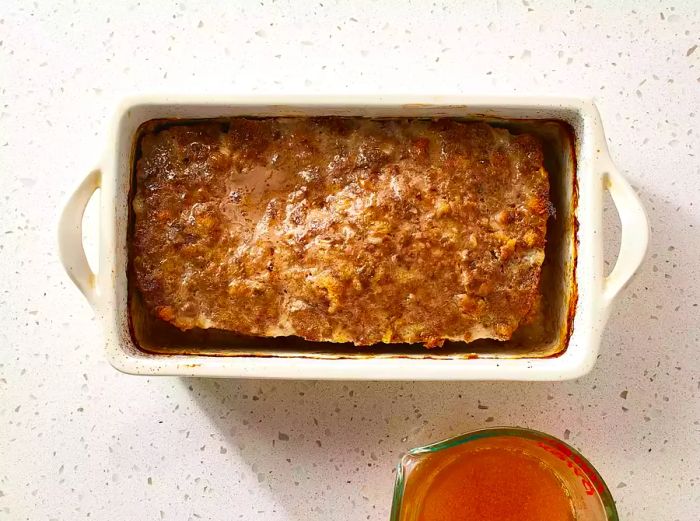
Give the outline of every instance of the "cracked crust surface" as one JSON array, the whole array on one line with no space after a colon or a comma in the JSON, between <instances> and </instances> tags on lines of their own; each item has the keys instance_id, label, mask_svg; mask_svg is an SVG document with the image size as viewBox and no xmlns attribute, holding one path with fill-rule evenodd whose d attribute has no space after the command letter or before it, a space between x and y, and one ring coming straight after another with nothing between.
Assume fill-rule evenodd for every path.
<instances>
[{"instance_id":1,"label":"cracked crust surface","mask_svg":"<svg viewBox=\"0 0 700 521\"><path fill-rule=\"evenodd\" d=\"M141 138L134 201L133 267L137 285L149 310L181 329L216 328L253 336L296 336L315 341L351 342L357 345L406 342L437 346L446 340L507 339L527 316L537 299L548 214L548 182L539 141L529 134L514 135L484 123L439 119L435 120L336 118L234 118L227 120L175 125L145 133Z\"/></svg>"}]
</instances>

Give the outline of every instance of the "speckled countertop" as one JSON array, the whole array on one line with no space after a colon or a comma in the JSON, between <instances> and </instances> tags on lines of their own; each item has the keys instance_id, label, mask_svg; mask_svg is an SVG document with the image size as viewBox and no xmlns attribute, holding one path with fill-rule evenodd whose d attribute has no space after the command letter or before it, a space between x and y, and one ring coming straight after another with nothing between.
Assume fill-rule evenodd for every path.
<instances>
[{"instance_id":1,"label":"speckled countertop","mask_svg":"<svg viewBox=\"0 0 700 521\"><path fill-rule=\"evenodd\" d=\"M303 6L279 1L240 2L225 9L194 1L170 2L27 2L16 0L0 5L0 170L2 177L0 252L0 518L16 520L119 519L263 519L267 520L388 519L395 462L407 448L480 427L505 423L533 427L567 439L593 461L610 485L624 520L685 521L700 519L700 369L699 354L700 148L700 11L696 1L615 2L588 0L555 3L534 0L412 5L320 1ZM607 327L598 364L589 376L566 383L374 383L247 381L131 377L116 372L103 360L101 332L86 302L64 274L56 256L55 229L58 207L68 192L96 162L105 144L106 122L121 95L165 90L193 93L458 93L583 95L596 97L602 114L614 159L645 201L653 227L650 254L638 277L624 293ZM606 211L606 232L613 249L618 237L615 210Z\"/></svg>"}]
</instances>

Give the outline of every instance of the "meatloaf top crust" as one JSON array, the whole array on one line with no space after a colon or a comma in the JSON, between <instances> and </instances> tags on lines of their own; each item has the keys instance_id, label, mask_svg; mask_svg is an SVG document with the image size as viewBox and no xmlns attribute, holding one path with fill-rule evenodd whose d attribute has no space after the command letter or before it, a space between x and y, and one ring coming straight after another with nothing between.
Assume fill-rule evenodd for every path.
<instances>
[{"instance_id":1,"label":"meatloaf top crust","mask_svg":"<svg viewBox=\"0 0 700 521\"><path fill-rule=\"evenodd\" d=\"M508 339L536 303L548 213L548 182L541 146L531 134L514 135L485 123L450 120L330 118L239 118L169 126L146 132L141 139L133 204L134 228L131 251L134 276L146 306L162 319L182 329L215 328L253 336L299 336L312 341L351 342L357 345L384 343L422 343L431 348L447 340Z\"/></svg>"}]
</instances>

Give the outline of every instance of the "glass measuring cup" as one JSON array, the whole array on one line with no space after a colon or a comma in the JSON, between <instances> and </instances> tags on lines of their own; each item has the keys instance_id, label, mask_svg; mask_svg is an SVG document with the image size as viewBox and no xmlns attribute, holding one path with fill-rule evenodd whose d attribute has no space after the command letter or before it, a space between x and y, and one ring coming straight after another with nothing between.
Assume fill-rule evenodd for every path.
<instances>
[{"instance_id":1,"label":"glass measuring cup","mask_svg":"<svg viewBox=\"0 0 700 521\"><path fill-rule=\"evenodd\" d=\"M456 462L485 450L507 450L516 451L530 460L535 460L555 476L569 500L574 521L619 521L618 515L612 496L604 481L591 464L577 451L561 440L537 431L520 428L494 428L476 431L423 447L412 449L404 456L398 465L390 521L420 521L425 501L433 483L440 479L440 472Z\"/></svg>"}]
</instances>

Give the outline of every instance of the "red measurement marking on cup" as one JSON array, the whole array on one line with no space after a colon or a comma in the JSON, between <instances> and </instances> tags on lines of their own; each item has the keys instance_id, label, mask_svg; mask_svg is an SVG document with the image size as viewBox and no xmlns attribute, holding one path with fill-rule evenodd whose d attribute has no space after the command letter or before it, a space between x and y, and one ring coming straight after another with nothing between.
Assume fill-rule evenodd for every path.
<instances>
[{"instance_id":1,"label":"red measurement marking on cup","mask_svg":"<svg viewBox=\"0 0 700 521\"><path fill-rule=\"evenodd\" d=\"M566 463L568 468L571 469L572 473L580 479L586 491L587 495L594 495L596 490L602 494L604 490L603 484L596 474L584 460L579 455L574 453L570 448L560 443L553 441L546 442L540 441L538 446Z\"/></svg>"}]
</instances>

